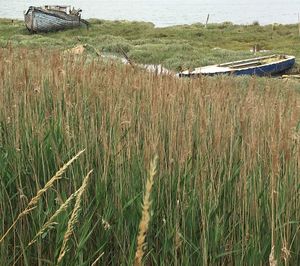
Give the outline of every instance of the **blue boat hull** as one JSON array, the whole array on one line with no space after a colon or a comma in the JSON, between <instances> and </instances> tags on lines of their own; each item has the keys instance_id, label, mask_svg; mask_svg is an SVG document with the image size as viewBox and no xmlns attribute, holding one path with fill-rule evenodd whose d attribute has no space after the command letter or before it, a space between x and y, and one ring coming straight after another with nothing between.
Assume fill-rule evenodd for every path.
<instances>
[{"instance_id":1,"label":"blue boat hull","mask_svg":"<svg viewBox=\"0 0 300 266\"><path fill-rule=\"evenodd\" d=\"M295 63L295 58L291 58L291 59L281 62L263 66L258 67L254 68L237 70L232 72L232 74L237 76L244 75L251 75L262 76L275 75L283 72L288 70L292 68Z\"/></svg>"},{"instance_id":2,"label":"blue boat hull","mask_svg":"<svg viewBox=\"0 0 300 266\"><path fill-rule=\"evenodd\" d=\"M212 76L217 75L231 75L238 76L245 75L268 76L275 75L286 71L293 67L295 63L295 57L286 55L270 55L272 56L267 56L249 59L231 62L222 64L203 67L197 68L192 71L185 71L178 73L178 77L196 77L204 75Z\"/></svg>"}]
</instances>

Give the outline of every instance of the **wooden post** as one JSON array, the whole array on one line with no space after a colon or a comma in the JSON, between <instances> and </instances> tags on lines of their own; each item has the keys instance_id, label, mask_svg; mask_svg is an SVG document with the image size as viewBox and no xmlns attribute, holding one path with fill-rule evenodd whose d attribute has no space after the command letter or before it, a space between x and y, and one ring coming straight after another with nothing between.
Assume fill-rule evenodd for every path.
<instances>
[{"instance_id":1,"label":"wooden post","mask_svg":"<svg viewBox=\"0 0 300 266\"><path fill-rule=\"evenodd\" d=\"M205 28L207 28L208 23L210 15L208 13L206 21Z\"/></svg>"},{"instance_id":2,"label":"wooden post","mask_svg":"<svg viewBox=\"0 0 300 266\"><path fill-rule=\"evenodd\" d=\"M255 56L256 55L257 49L257 44L254 44L253 48L253 52Z\"/></svg>"}]
</instances>

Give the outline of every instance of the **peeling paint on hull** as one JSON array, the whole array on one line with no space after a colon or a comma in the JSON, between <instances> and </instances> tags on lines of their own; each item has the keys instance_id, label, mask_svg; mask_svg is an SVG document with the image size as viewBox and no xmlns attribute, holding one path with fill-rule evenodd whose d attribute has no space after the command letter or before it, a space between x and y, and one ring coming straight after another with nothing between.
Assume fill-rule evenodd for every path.
<instances>
[{"instance_id":1,"label":"peeling paint on hull","mask_svg":"<svg viewBox=\"0 0 300 266\"><path fill-rule=\"evenodd\" d=\"M87 21L81 20L80 16L66 14L62 12L54 11L48 11L41 8L34 7L30 7L25 14L25 24L28 30L33 33L38 32L44 32L55 31L79 27L84 24L87 25Z\"/></svg>"}]
</instances>

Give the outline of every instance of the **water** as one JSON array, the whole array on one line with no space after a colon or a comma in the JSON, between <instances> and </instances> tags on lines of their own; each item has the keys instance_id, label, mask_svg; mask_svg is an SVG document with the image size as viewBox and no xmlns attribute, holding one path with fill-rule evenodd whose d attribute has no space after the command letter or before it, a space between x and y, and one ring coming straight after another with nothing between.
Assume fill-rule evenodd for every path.
<instances>
[{"instance_id":1,"label":"water","mask_svg":"<svg viewBox=\"0 0 300 266\"><path fill-rule=\"evenodd\" d=\"M286 1L280 0L201 0L105 0L79 0L75 1L67 0L35 0L29 1L25 0L0 0L1 7L0 12L0 17L23 19L23 11L31 5L38 6L48 4L61 4L74 6L83 9L82 18L96 18L112 20L126 20L149 21L160 27L181 24L189 24L198 22L205 23L207 14L210 14L209 22L220 22L229 21L239 24L249 24L257 21L261 24L270 24L275 22L285 24L298 22L298 13L300 13L300 0L290 0Z\"/></svg>"}]
</instances>

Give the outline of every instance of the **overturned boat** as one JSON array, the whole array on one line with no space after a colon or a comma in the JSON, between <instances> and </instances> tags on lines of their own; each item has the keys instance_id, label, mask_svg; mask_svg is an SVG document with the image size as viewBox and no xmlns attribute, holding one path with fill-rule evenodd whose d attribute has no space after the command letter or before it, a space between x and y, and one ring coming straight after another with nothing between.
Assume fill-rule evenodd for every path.
<instances>
[{"instance_id":1,"label":"overturned boat","mask_svg":"<svg viewBox=\"0 0 300 266\"><path fill-rule=\"evenodd\" d=\"M31 6L24 12L25 20L25 24L28 30L33 33L55 31L73 28L79 27L83 25L88 27L89 23L85 20L81 18L81 9L75 9L70 6L52 6L46 5L48 6L38 7Z\"/></svg>"},{"instance_id":2,"label":"overturned boat","mask_svg":"<svg viewBox=\"0 0 300 266\"><path fill-rule=\"evenodd\" d=\"M221 64L202 67L196 68L191 71L187 70L176 74L180 77L195 77L203 75L210 75L208 76L224 74L231 75L247 75L268 76L284 72L293 67L295 63L295 57L288 55L270 55L266 56L249 59L231 62Z\"/></svg>"}]
</instances>

